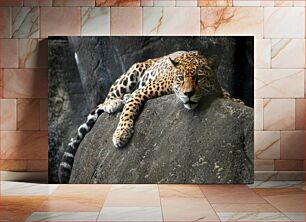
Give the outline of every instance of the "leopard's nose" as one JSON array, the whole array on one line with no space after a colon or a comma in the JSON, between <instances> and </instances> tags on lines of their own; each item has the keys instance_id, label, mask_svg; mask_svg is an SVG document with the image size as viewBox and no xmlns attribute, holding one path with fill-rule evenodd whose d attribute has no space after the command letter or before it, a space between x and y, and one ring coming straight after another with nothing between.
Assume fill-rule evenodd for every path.
<instances>
[{"instance_id":1,"label":"leopard's nose","mask_svg":"<svg viewBox=\"0 0 306 222\"><path fill-rule=\"evenodd\" d=\"M184 92L184 96L185 95L190 98L190 97L194 95L195 91L193 90L189 91Z\"/></svg>"}]
</instances>

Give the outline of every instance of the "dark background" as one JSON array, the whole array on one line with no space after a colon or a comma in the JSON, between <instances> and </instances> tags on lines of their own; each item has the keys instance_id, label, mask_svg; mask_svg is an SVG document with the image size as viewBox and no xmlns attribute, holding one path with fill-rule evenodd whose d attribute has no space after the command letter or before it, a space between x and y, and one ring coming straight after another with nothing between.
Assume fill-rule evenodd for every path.
<instances>
[{"instance_id":1,"label":"dark background","mask_svg":"<svg viewBox=\"0 0 306 222\"><path fill-rule=\"evenodd\" d=\"M151 58L163 56L179 50L197 50L201 54L208 57L212 56L216 56L216 61L219 65L217 74L221 85L231 93L233 97L241 99L248 106L253 107L254 103L254 38L245 36L243 37L230 37L225 37L49 37L48 43L49 49L49 114L48 118L49 124L49 183L58 183L57 170L60 158L66 147L71 137L75 136L78 126L83 123L91 109L104 100L111 84L134 63Z\"/></svg>"}]
</instances>

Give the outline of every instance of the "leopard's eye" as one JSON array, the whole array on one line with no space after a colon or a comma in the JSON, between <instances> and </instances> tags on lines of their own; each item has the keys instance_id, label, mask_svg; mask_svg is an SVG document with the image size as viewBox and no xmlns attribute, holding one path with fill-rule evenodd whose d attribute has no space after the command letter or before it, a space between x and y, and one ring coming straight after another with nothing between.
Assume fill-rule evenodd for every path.
<instances>
[{"instance_id":1,"label":"leopard's eye","mask_svg":"<svg viewBox=\"0 0 306 222\"><path fill-rule=\"evenodd\" d=\"M184 81L184 76L183 75L179 75L178 78L179 81Z\"/></svg>"}]
</instances>

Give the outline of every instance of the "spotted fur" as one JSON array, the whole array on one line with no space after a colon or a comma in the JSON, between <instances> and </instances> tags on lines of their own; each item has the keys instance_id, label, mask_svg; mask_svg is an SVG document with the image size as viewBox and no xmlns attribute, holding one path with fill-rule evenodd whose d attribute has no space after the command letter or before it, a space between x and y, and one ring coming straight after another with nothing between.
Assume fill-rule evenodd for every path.
<instances>
[{"instance_id":1,"label":"spotted fur","mask_svg":"<svg viewBox=\"0 0 306 222\"><path fill-rule=\"evenodd\" d=\"M95 110L88 115L86 122L79 127L76 138L72 138L67 150L64 154L59 170L59 178L61 183L68 183L73 164L75 154L80 143L87 132L89 132L100 115L105 112L111 114L122 110L118 125L113 135L113 142L114 146L120 148L126 145L133 133L134 125L135 120L147 100L173 93L177 96L187 109L195 109L202 96L214 95L221 96L228 99L231 96L220 86L216 75L216 71L212 60L199 55L197 51L179 51L160 58L151 59L137 63L130 67L127 72L120 76L111 87L105 101L97 106Z\"/></svg>"}]
</instances>

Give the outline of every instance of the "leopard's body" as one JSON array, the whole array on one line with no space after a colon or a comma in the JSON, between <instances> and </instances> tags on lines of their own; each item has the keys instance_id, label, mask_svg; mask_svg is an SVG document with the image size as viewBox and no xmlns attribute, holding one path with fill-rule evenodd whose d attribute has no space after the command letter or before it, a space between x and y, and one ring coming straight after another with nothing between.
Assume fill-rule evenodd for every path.
<instances>
[{"instance_id":1,"label":"leopard's body","mask_svg":"<svg viewBox=\"0 0 306 222\"><path fill-rule=\"evenodd\" d=\"M92 127L100 115L105 112L111 114L122 110L118 125L113 135L113 142L116 147L123 147L129 140L133 133L134 123L143 106L147 100L169 94L175 93L187 109L194 109L197 105L201 97L211 95L222 96L228 99L230 98L229 94L221 87L218 81L215 68L211 60L199 55L197 51L178 51L163 57L152 59L137 63L131 66L128 71L120 76L111 87L109 92L104 102L97 106L97 108L87 117L87 121L79 127L76 138L72 138L60 164L59 173L60 182L68 182L72 168L75 154L80 143L86 134Z\"/></svg>"}]
</instances>

